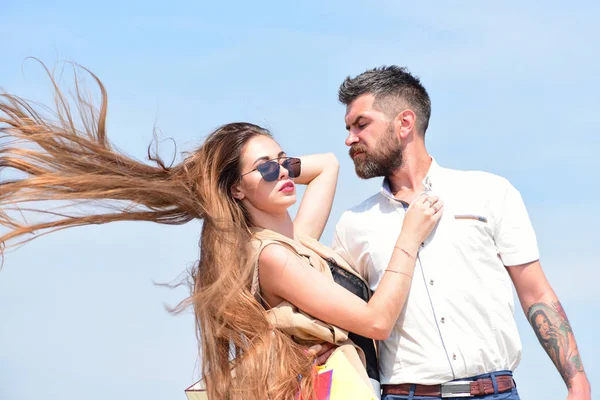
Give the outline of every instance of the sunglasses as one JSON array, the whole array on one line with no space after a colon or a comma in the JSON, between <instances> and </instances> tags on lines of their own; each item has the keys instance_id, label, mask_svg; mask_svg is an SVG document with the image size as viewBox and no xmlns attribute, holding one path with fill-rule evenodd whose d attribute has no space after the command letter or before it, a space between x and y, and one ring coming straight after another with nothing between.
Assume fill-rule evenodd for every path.
<instances>
[{"instance_id":1,"label":"sunglasses","mask_svg":"<svg viewBox=\"0 0 600 400\"><path fill-rule=\"evenodd\" d=\"M284 167L288 172L289 178L295 178L299 176L301 172L301 162L300 158L286 158L280 163L281 158L267 161L260 165L256 168L240 176L240 178L248 174L258 170L263 178L266 182L275 182L279 177L280 167Z\"/></svg>"}]
</instances>

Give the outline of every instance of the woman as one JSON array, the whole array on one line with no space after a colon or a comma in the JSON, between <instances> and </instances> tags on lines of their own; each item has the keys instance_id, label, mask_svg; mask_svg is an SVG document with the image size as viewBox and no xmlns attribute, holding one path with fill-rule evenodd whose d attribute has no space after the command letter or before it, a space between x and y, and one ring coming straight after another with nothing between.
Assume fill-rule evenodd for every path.
<instances>
[{"instance_id":1,"label":"woman","mask_svg":"<svg viewBox=\"0 0 600 400\"><path fill-rule=\"evenodd\" d=\"M547 312L540 308L532 313L529 320L539 341L547 352L559 371L563 371L563 379L568 380L568 378L575 368L574 366L573 351L569 347L569 343L574 343L573 333L569 325L556 326L548 316ZM558 314L564 313L562 306L555 309L547 309L548 313L554 317Z\"/></svg>"},{"instance_id":2,"label":"woman","mask_svg":"<svg viewBox=\"0 0 600 400\"><path fill-rule=\"evenodd\" d=\"M388 336L402 308L409 289L418 248L441 216L443 205L437 198L423 196L410 206L388 267L376 293L367 302L335 283L328 265L344 263L318 242L329 215L337 181L338 163L332 155L315 155L290 159L266 130L248 123L226 124L209 135L204 143L177 165L168 166L157 156L148 154L155 165L148 165L127 157L112 148L105 131L107 96L102 83L94 76L102 92L102 105L97 111L77 93L76 99L83 131L78 129L65 97L56 87L56 121L51 121L38 113L30 103L14 95L3 95L0 105L0 167L20 170L19 179L0 181L0 223L10 231L0 237L3 244L30 240L41 233L74 226L128 220L149 221L167 224L182 224L196 218L203 219L200 260L192 272L193 283L192 294L178 309L193 305L202 349L202 371L210 399L295 399L300 389L304 399L311 398L315 376L313 357L307 356L306 347L323 339L340 345L345 342L347 330L377 340ZM18 204L35 201L38 206L47 201L88 202L109 207L105 211L81 216L54 213L39 206L31 211L53 217L49 221L27 224L16 219L20 214L12 212ZM295 184L308 185L294 221L286 210L296 201ZM291 322L284 327L281 322L285 315Z\"/></svg>"}]
</instances>

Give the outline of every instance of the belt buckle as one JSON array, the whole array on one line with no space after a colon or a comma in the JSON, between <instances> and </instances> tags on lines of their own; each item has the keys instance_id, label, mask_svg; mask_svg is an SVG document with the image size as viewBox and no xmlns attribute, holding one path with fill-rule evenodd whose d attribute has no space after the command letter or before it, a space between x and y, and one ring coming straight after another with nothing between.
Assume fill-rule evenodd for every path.
<instances>
[{"instance_id":1,"label":"belt buckle","mask_svg":"<svg viewBox=\"0 0 600 400\"><path fill-rule=\"evenodd\" d=\"M444 398L473 397L471 390L471 381L452 381L445 383L441 384L441 397Z\"/></svg>"}]
</instances>

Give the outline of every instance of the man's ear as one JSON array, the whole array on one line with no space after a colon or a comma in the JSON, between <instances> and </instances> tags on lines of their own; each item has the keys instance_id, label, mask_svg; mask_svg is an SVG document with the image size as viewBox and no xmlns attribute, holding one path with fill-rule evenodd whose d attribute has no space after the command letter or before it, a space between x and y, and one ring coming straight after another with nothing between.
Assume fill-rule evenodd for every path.
<instances>
[{"instance_id":1,"label":"man's ear","mask_svg":"<svg viewBox=\"0 0 600 400\"><path fill-rule=\"evenodd\" d=\"M241 187L240 183L235 183L237 184L232 185L230 190L232 197L238 200L243 200L245 196Z\"/></svg>"},{"instance_id":2,"label":"man's ear","mask_svg":"<svg viewBox=\"0 0 600 400\"><path fill-rule=\"evenodd\" d=\"M394 120L394 124L395 130L401 140L406 139L415 126L416 120L416 115L411 109L406 109L401 112L397 114Z\"/></svg>"}]
</instances>

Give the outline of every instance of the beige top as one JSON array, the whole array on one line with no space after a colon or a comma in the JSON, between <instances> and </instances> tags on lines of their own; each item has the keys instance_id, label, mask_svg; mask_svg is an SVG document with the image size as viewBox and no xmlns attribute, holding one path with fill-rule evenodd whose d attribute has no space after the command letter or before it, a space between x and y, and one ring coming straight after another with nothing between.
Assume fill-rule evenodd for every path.
<instances>
[{"instance_id":1,"label":"beige top","mask_svg":"<svg viewBox=\"0 0 600 400\"><path fill-rule=\"evenodd\" d=\"M349 267L346 262L333 251L316 240L309 237L299 236L297 241L270 230L264 229L254 229L253 239L251 243L254 251L255 267L251 291L261 303L258 262L260 254L266 246L275 243L288 248L306 265L314 268L333 281L332 275L326 260L327 258L334 259L336 263L345 270L360 278L360 276ZM315 318L300 310L288 301L284 301L267 311L269 319L273 326L295 338L299 342L327 342L339 345L350 343L348 337L348 332L335 326Z\"/></svg>"},{"instance_id":2,"label":"beige top","mask_svg":"<svg viewBox=\"0 0 600 400\"><path fill-rule=\"evenodd\" d=\"M378 394L378 382L370 381L365 369L366 363L364 352L349 339L347 331L309 315L285 300L279 304L267 310L267 315L273 327L293 337L296 342L305 344L328 342L340 346L337 351L342 351L349 362L357 371L366 384ZM305 264L320 271L323 275L334 281L330 268L326 260L333 260L343 269L364 282L362 278L336 253L316 240L307 236L298 235L298 240L294 240L273 231L265 229L254 229L251 244L254 251L254 270L251 291L258 301L265 304L260 294L259 271L259 256L263 249L269 244L277 244L288 248Z\"/></svg>"}]
</instances>

